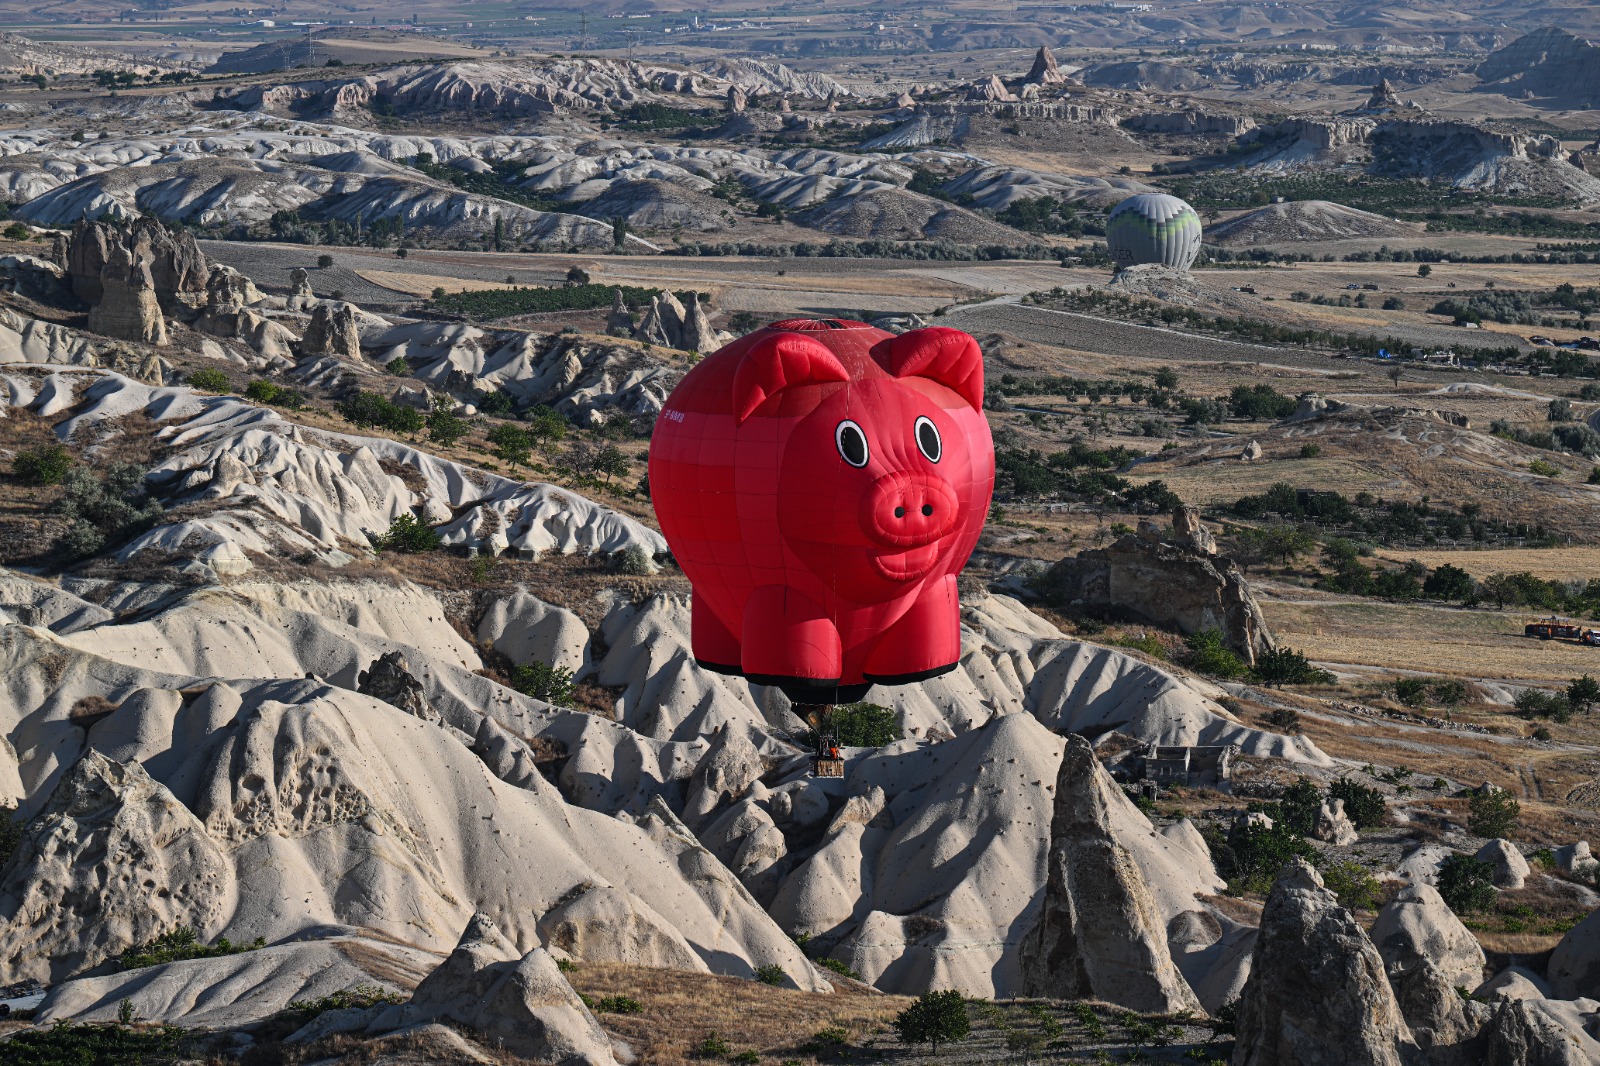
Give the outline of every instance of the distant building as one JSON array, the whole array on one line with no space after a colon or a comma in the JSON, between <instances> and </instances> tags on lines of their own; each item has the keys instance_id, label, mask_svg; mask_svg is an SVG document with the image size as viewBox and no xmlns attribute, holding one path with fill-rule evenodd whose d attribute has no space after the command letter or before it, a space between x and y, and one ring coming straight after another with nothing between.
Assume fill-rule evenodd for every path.
<instances>
[{"instance_id":1,"label":"distant building","mask_svg":"<svg viewBox=\"0 0 1600 1066\"><path fill-rule=\"evenodd\" d=\"M1240 749L1235 745L1163 746L1152 743L1147 747L1142 760L1143 780L1164 786L1177 785L1191 786L1219 784L1230 780L1232 759Z\"/></svg>"}]
</instances>

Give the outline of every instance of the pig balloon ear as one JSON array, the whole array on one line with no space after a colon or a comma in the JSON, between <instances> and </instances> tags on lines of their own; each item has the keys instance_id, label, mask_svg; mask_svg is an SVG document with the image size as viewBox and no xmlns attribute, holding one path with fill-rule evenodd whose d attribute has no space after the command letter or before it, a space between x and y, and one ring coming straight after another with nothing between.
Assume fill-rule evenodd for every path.
<instances>
[{"instance_id":1,"label":"pig balloon ear","mask_svg":"<svg viewBox=\"0 0 1600 1066\"><path fill-rule=\"evenodd\" d=\"M742 424L768 399L787 388L810 384L849 381L849 374L831 351L813 339L799 333L783 332L768 336L751 348L739 366L734 381L733 410L738 423Z\"/></svg>"},{"instance_id":2,"label":"pig balloon ear","mask_svg":"<svg viewBox=\"0 0 1600 1066\"><path fill-rule=\"evenodd\" d=\"M945 327L929 327L906 332L893 338L875 355L882 366L895 377L923 377L940 383L958 394L975 409L981 410L983 401L983 356L977 342L965 332Z\"/></svg>"}]
</instances>

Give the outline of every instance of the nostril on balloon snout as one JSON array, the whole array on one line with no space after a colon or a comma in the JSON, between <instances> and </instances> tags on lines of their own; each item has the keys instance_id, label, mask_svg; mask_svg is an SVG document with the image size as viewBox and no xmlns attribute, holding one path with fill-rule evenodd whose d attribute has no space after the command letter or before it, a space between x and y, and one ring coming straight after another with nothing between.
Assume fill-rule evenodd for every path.
<instances>
[{"instance_id":1,"label":"nostril on balloon snout","mask_svg":"<svg viewBox=\"0 0 1600 1066\"><path fill-rule=\"evenodd\" d=\"M896 518L903 518L907 512L903 506L897 506L894 510L894 514Z\"/></svg>"},{"instance_id":2,"label":"nostril on balloon snout","mask_svg":"<svg viewBox=\"0 0 1600 1066\"><path fill-rule=\"evenodd\" d=\"M931 504L924 504L920 512L926 517L931 517L935 511Z\"/></svg>"}]
</instances>

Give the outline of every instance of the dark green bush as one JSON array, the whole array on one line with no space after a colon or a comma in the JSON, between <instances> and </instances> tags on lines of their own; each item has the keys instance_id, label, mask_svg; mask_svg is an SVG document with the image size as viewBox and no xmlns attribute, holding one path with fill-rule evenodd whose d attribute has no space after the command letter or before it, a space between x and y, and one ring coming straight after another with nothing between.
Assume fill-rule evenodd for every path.
<instances>
[{"instance_id":1,"label":"dark green bush","mask_svg":"<svg viewBox=\"0 0 1600 1066\"><path fill-rule=\"evenodd\" d=\"M1330 798L1343 800L1345 813L1357 829L1374 827L1383 824L1387 817L1386 802L1382 794L1377 790L1345 778L1341 778L1329 785L1328 794Z\"/></svg>"},{"instance_id":2,"label":"dark green bush","mask_svg":"<svg viewBox=\"0 0 1600 1066\"><path fill-rule=\"evenodd\" d=\"M824 736L831 730L837 733L840 745L850 747L880 747L900 739L902 734L896 713L891 709L867 702L837 705L825 719Z\"/></svg>"},{"instance_id":3,"label":"dark green bush","mask_svg":"<svg viewBox=\"0 0 1600 1066\"><path fill-rule=\"evenodd\" d=\"M14 476L25 484L36 486L56 485L61 483L76 462L68 450L60 445L51 444L18 452L13 459L12 468Z\"/></svg>"},{"instance_id":4,"label":"dark green bush","mask_svg":"<svg viewBox=\"0 0 1600 1066\"><path fill-rule=\"evenodd\" d=\"M1586 673L1568 683L1564 693L1565 697L1574 712L1588 713L1600 699L1600 681Z\"/></svg>"},{"instance_id":5,"label":"dark green bush","mask_svg":"<svg viewBox=\"0 0 1600 1066\"><path fill-rule=\"evenodd\" d=\"M1452 602L1458 602L1471 598L1477 584L1466 570L1447 563L1432 570L1423 584L1423 593L1430 598Z\"/></svg>"},{"instance_id":6,"label":"dark green bush","mask_svg":"<svg viewBox=\"0 0 1600 1066\"><path fill-rule=\"evenodd\" d=\"M56 550L71 558L80 558L125 541L149 528L164 513L161 504L148 496L144 481L146 471L143 467L127 463L112 463L99 475L89 467L75 466L66 471L61 482L65 491L54 505L54 510L70 521L70 526L55 544Z\"/></svg>"},{"instance_id":7,"label":"dark green bush","mask_svg":"<svg viewBox=\"0 0 1600 1066\"><path fill-rule=\"evenodd\" d=\"M720 1058L731 1054L732 1048L725 1039L715 1032L708 1034L697 1044L692 1047L690 1055L697 1058Z\"/></svg>"},{"instance_id":8,"label":"dark green bush","mask_svg":"<svg viewBox=\"0 0 1600 1066\"><path fill-rule=\"evenodd\" d=\"M226 392L232 388L231 380L227 374L219 369L207 367L190 372L186 378L186 383L193 388L213 392Z\"/></svg>"},{"instance_id":9,"label":"dark green bush","mask_svg":"<svg viewBox=\"0 0 1600 1066\"><path fill-rule=\"evenodd\" d=\"M568 667L556 666L535 660L528 663L514 665L510 672L512 687L525 695L553 704L563 704L570 699L574 690L573 673Z\"/></svg>"},{"instance_id":10,"label":"dark green bush","mask_svg":"<svg viewBox=\"0 0 1600 1066\"><path fill-rule=\"evenodd\" d=\"M425 420L421 412L411 407L394 403L386 398L366 391L359 391L335 404L335 411L358 428L379 427L400 433L415 434L425 426Z\"/></svg>"},{"instance_id":11,"label":"dark green bush","mask_svg":"<svg viewBox=\"0 0 1600 1066\"><path fill-rule=\"evenodd\" d=\"M894 1025L900 1041L907 1044L928 1043L936 1055L940 1043L965 1039L970 1033L970 1021L964 996L958 991L928 991L918 997L917 1001L896 1016Z\"/></svg>"},{"instance_id":12,"label":"dark green bush","mask_svg":"<svg viewBox=\"0 0 1600 1066\"><path fill-rule=\"evenodd\" d=\"M1516 827L1520 817L1520 803L1505 790L1496 788L1480 791L1474 791L1469 798L1468 830L1474 835L1489 838L1506 838Z\"/></svg>"},{"instance_id":13,"label":"dark green bush","mask_svg":"<svg viewBox=\"0 0 1600 1066\"><path fill-rule=\"evenodd\" d=\"M187 1030L170 1026L132 1028L118 1024L78 1024L64 1021L47 1028L25 1029L15 1032L3 1046L6 1066L166 1066L193 1056L195 1042Z\"/></svg>"},{"instance_id":14,"label":"dark green bush","mask_svg":"<svg viewBox=\"0 0 1600 1066\"><path fill-rule=\"evenodd\" d=\"M1211 826L1204 834L1219 874L1227 881L1229 891L1235 894L1267 892L1284 864L1296 856L1311 862L1319 861L1317 849L1287 823L1275 822L1271 827L1241 822L1225 833L1219 826Z\"/></svg>"},{"instance_id":15,"label":"dark green bush","mask_svg":"<svg viewBox=\"0 0 1600 1066\"><path fill-rule=\"evenodd\" d=\"M487 435L487 439L497 457L514 469L527 463L531 453L532 439L527 430L520 426L508 423L503 423L493 427Z\"/></svg>"},{"instance_id":16,"label":"dark green bush","mask_svg":"<svg viewBox=\"0 0 1600 1066\"><path fill-rule=\"evenodd\" d=\"M1296 735L1302 732L1302 723L1300 713L1293 708L1279 707L1269 712L1266 717L1266 723L1273 729L1288 735Z\"/></svg>"},{"instance_id":17,"label":"dark green bush","mask_svg":"<svg viewBox=\"0 0 1600 1066\"><path fill-rule=\"evenodd\" d=\"M403 554L423 553L438 550L441 544L439 536L435 530L412 513L406 513L395 518L386 532L375 539L373 545L375 551L382 552L388 551Z\"/></svg>"},{"instance_id":18,"label":"dark green bush","mask_svg":"<svg viewBox=\"0 0 1600 1066\"><path fill-rule=\"evenodd\" d=\"M302 1022L331 1010L364 1009L375 1006L404 1003L407 997L376 985L360 985L355 988L341 990L326 996L311 1000L295 1000L285 1009L292 1014L297 1015Z\"/></svg>"},{"instance_id":19,"label":"dark green bush","mask_svg":"<svg viewBox=\"0 0 1600 1066\"><path fill-rule=\"evenodd\" d=\"M293 410L298 410L304 406L304 397L294 390L265 379L255 379L244 390L244 397L256 402L278 405Z\"/></svg>"},{"instance_id":20,"label":"dark green bush","mask_svg":"<svg viewBox=\"0 0 1600 1066\"><path fill-rule=\"evenodd\" d=\"M630 996L622 995L615 995L601 998L594 1005L593 1009L600 1013L623 1014L636 1014L641 1012L643 1008L639 1001Z\"/></svg>"},{"instance_id":21,"label":"dark green bush","mask_svg":"<svg viewBox=\"0 0 1600 1066\"><path fill-rule=\"evenodd\" d=\"M1434 679L1430 686L1430 693L1435 703L1446 708L1456 708L1468 701L1471 692L1464 681L1457 679Z\"/></svg>"},{"instance_id":22,"label":"dark green bush","mask_svg":"<svg viewBox=\"0 0 1600 1066\"><path fill-rule=\"evenodd\" d=\"M1568 722L1572 714L1572 705L1564 696L1546 692L1536 688L1528 687L1518 693L1513 702L1516 712L1526 718L1549 718L1559 722Z\"/></svg>"},{"instance_id":23,"label":"dark green bush","mask_svg":"<svg viewBox=\"0 0 1600 1066\"><path fill-rule=\"evenodd\" d=\"M1457 914L1477 913L1493 906L1497 894L1493 884L1494 866L1471 856L1456 854L1445 859L1440 868L1437 883L1438 890L1445 903Z\"/></svg>"},{"instance_id":24,"label":"dark green bush","mask_svg":"<svg viewBox=\"0 0 1600 1066\"><path fill-rule=\"evenodd\" d=\"M507 417L515 411L515 401L507 394L499 390L494 390L483 394L477 405L478 409L485 414L496 417Z\"/></svg>"},{"instance_id":25,"label":"dark green bush","mask_svg":"<svg viewBox=\"0 0 1600 1066\"><path fill-rule=\"evenodd\" d=\"M1430 689L1427 679L1412 677L1397 678L1394 684L1395 696L1398 702L1407 707L1414 708L1421 708L1426 704Z\"/></svg>"},{"instance_id":26,"label":"dark green bush","mask_svg":"<svg viewBox=\"0 0 1600 1066\"><path fill-rule=\"evenodd\" d=\"M1355 862L1343 862L1330 865L1321 872L1325 887L1336 894L1341 905L1353 910L1375 910L1382 902L1382 887L1366 868Z\"/></svg>"},{"instance_id":27,"label":"dark green bush","mask_svg":"<svg viewBox=\"0 0 1600 1066\"><path fill-rule=\"evenodd\" d=\"M1227 680L1244 676L1249 669L1242 659L1224 644L1223 634L1218 629L1203 629L1187 637L1185 643L1189 653L1186 664L1198 673Z\"/></svg>"},{"instance_id":28,"label":"dark green bush","mask_svg":"<svg viewBox=\"0 0 1600 1066\"><path fill-rule=\"evenodd\" d=\"M435 410L427 416L426 424L430 442L446 447L452 446L467 433L470 427L469 423L451 412L443 410Z\"/></svg>"},{"instance_id":29,"label":"dark green bush","mask_svg":"<svg viewBox=\"0 0 1600 1066\"><path fill-rule=\"evenodd\" d=\"M126 951L117 959L121 970L129 970L176 961L225 956L255 950L265 946L264 938L258 938L250 944L234 944L224 937L210 945L204 944L192 928L179 925L143 945Z\"/></svg>"},{"instance_id":30,"label":"dark green bush","mask_svg":"<svg viewBox=\"0 0 1600 1066\"><path fill-rule=\"evenodd\" d=\"M1268 384L1234 386L1228 398L1228 407L1235 417L1256 421L1284 419L1294 413L1298 406L1297 399L1279 393Z\"/></svg>"},{"instance_id":31,"label":"dark green bush","mask_svg":"<svg viewBox=\"0 0 1600 1066\"><path fill-rule=\"evenodd\" d=\"M858 981L862 980L861 975L850 968L842 961L829 957L816 960L816 965L842 976Z\"/></svg>"},{"instance_id":32,"label":"dark green bush","mask_svg":"<svg viewBox=\"0 0 1600 1066\"><path fill-rule=\"evenodd\" d=\"M1289 684L1299 685L1328 684L1335 680L1333 675L1312 665L1303 653L1287 647L1279 647L1265 651L1258 655L1256 665L1250 672L1255 680L1273 687Z\"/></svg>"},{"instance_id":33,"label":"dark green bush","mask_svg":"<svg viewBox=\"0 0 1600 1066\"><path fill-rule=\"evenodd\" d=\"M1294 783L1287 787L1277 803L1277 809L1274 816L1276 822L1301 835L1308 835L1314 830L1323 800L1322 794L1315 784L1304 778L1300 778Z\"/></svg>"},{"instance_id":34,"label":"dark green bush","mask_svg":"<svg viewBox=\"0 0 1600 1066\"><path fill-rule=\"evenodd\" d=\"M781 986L788 979L782 965L775 964L767 964L757 968L755 972L755 979L764 984L776 986Z\"/></svg>"}]
</instances>

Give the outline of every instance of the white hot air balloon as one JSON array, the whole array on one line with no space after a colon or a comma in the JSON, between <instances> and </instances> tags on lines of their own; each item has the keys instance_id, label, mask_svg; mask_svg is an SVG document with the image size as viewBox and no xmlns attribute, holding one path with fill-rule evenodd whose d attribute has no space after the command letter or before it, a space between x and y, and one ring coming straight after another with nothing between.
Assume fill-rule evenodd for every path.
<instances>
[{"instance_id":1,"label":"white hot air balloon","mask_svg":"<svg viewBox=\"0 0 1600 1066\"><path fill-rule=\"evenodd\" d=\"M1159 264L1178 270L1189 270L1201 250L1202 230L1201 221L1192 207L1179 198L1164 193L1142 193L1124 200L1111 211L1107 225L1107 241L1116 270L1140 264Z\"/></svg>"}]
</instances>

